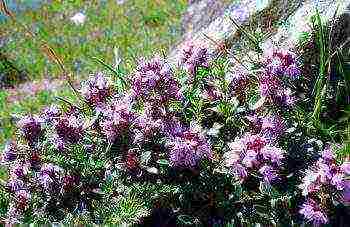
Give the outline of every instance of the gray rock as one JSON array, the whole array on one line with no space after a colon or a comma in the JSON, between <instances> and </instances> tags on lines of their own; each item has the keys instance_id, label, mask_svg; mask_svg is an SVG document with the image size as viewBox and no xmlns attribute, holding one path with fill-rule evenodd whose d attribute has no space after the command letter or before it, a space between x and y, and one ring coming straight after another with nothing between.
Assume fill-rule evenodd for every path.
<instances>
[{"instance_id":1,"label":"gray rock","mask_svg":"<svg viewBox=\"0 0 350 227\"><path fill-rule=\"evenodd\" d=\"M241 38L244 37L233 23L230 18L234 18L237 24L248 31L253 32L259 29L262 34L269 34L269 37L265 37L261 48L264 49L271 47L272 45L286 48L295 47L302 32L310 31L310 18L315 12L317 6L321 15L325 21L331 21L339 3L338 12L340 16L335 30L334 36L334 42L338 43L347 39L350 29L349 22L349 14L347 14L347 8L350 4L350 0L343 0L338 2L334 0L319 0L321 1L310 0L242 0L237 3L233 3L225 7L223 13L216 9L211 18L206 18L206 14L199 10L206 9L205 4L208 4L209 0L199 0L189 7L188 11L185 15L189 16L189 20L184 19L182 23L189 23L183 25L185 33L182 40L173 48L169 55L169 61L174 64L178 61L180 50L186 42L191 41L208 48L210 56L215 56L220 50L219 46L224 46L232 51L229 51L242 59L247 53L246 48L246 40ZM257 5L257 2L261 2L265 4ZM280 27L275 25L280 23ZM198 21L204 21L200 24Z\"/></svg>"},{"instance_id":2,"label":"gray rock","mask_svg":"<svg viewBox=\"0 0 350 227\"><path fill-rule=\"evenodd\" d=\"M184 35L185 39L188 38L201 29L207 26L214 20L218 17L222 15L229 3L227 0L193 0L189 1L189 5L186 11L182 17L181 26L182 32Z\"/></svg>"},{"instance_id":3,"label":"gray rock","mask_svg":"<svg viewBox=\"0 0 350 227\"><path fill-rule=\"evenodd\" d=\"M311 32L311 18L316 12L316 8L318 9L320 14L322 18L326 23L331 21L336 13L337 7L339 7L337 13L334 34L339 37L339 35L349 37L350 32L349 21L349 14L348 10L350 5L350 1L348 0L337 1L331 0L325 0L321 1L304 1L298 8L291 16L287 18L286 22L287 26L281 26L275 34L264 42L263 49L269 48L272 45L277 46L283 48L294 48L298 44L298 40L301 33L306 32ZM334 41L339 44L347 39L344 37Z\"/></svg>"}]
</instances>

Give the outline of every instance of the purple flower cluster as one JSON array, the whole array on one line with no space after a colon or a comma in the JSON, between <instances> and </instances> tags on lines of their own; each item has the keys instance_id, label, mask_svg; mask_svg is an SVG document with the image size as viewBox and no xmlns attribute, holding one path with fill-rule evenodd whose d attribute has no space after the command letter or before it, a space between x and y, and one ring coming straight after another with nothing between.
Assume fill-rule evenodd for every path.
<instances>
[{"instance_id":1,"label":"purple flower cluster","mask_svg":"<svg viewBox=\"0 0 350 227\"><path fill-rule=\"evenodd\" d=\"M260 94L261 96L266 98L269 102L280 105L285 106L292 106L294 105L296 101L296 97L293 96L291 89L285 86L282 82L281 78L279 78L274 75L273 75L264 74L260 76L259 81L259 86Z\"/></svg>"},{"instance_id":2,"label":"purple flower cluster","mask_svg":"<svg viewBox=\"0 0 350 227\"><path fill-rule=\"evenodd\" d=\"M5 147L1 155L1 159L0 160L2 163L6 163L11 162L16 160L18 151L17 144L15 142L11 141L10 141L5 144Z\"/></svg>"},{"instance_id":3,"label":"purple flower cluster","mask_svg":"<svg viewBox=\"0 0 350 227\"><path fill-rule=\"evenodd\" d=\"M98 73L97 73L86 81L85 82L82 87L81 92L82 95L89 104L93 106L98 106L106 102L106 101L111 95L113 90L111 84L104 74L100 72Z\"/></svg>"},{"instance_id":4,"label":"purple flower cluster","mask_svg":"<svg viewBox=\"0 0 350 227\"><path fill-rule=\"evenodd\" d=\"M253 116L247 116L248 120L252 123L252 128L255 133L258 133L262 135L270 141L268 142L273 142L277 139L285 132L286 128L285 122L284 121L281 117L276 115L260 116L255 115Z\"/></svg>"},{"instance_id":5,"label":"purple flower cluster","mask_svg":"<svg viewBox=\"0 0 350 227\"><path fill-rule=\"evenodd\" d=\"M328 223L327 211L320 207L325 207L324 200L321 195L326 192L330 195L334 194L335 196L336 192L344 194L344 202L350 202L346 200L346 193L350 188L350 180L348 179L350 174L350 163L346 162L339 166L336 163L334 155L332 150L328 144L323 151L321 156L314 166L313 166L307 171L300 187L302 194L306 197L306 201L301 208L300 212L305 218L308 222L312 222L316 226L322 224Z\"/></svg>"},{"instance_id":6,"label":"purple flower cluster","mask_svg":"<svg viewBox=\"0 0 350 227\"><path fill-rule=\"evenodd\" d=\"M274 75L280 77L281 77L285 76L293 79L297 78L301 75L301 71L298 65L297 58L296 60L296 55L292 52L285 50L272 50L272 52L268 52L265 57L266 70L267 74Z\"/></svg>"},{"instance_id":7,"label":"purple flower cluster","mask_svg":"<svg viewBox=\"0 0 350 227\"><path fill-rule=\"evenodd\" d=\"M297 62L295 54L291 52L282 50L276 51L275 50L271 53L268 53L265 59L264 63L265 67L262 73L259 78L259 84L260 96L267 98L271 102L281 105L291 106L295 103L296 99L292 94L291 90L284 82L284 78L296 79L300 76L301 72Z\"/></svg>"},{"instance_id":8,"label":"purple flower cluster","mask_svg":"<svg viewBox=\"0 0 350 227\"><path fill-rule=\"evenodd\" d=\"M15 178L22 179L28 174L31 166L30 163L25 163L21 161L17 161L19 162L13 163L10 167L10 176Z\"/></svg>"},{"instance_id":9,"label":"purple flower cluster","mask_svg":"<svg viewBox=\"0 0 350 227\"><path fill-rule=\"evenodd\" d=\"M135 98L141 98L150 102L157 106L164 104L171 100L178 100L182 99L182 94L181 94L178 82L174 79L173 73L169 65L161 58L157 56L148 61L141 60L136 70L132 84L132 96Z\"/></svg>"},{"instance_id":10,"label":"purple flower cluster","mask_svg":"<svg viewBox=\"0 0 350 227\"><path fill-rule=\"evenodd\" d=\"M242 67L236 66L236 64L233 70L234 73L230 73L229 76L228 80L230 83L229 87L230 91L231 94L236 97L240 102L244 102L246 97L246 92L250 84L250 82L247 70Z\"/></svg>"},{"instance_id":11,"label":"purple flower cluster","mask_svg":"<svg viewBox=\"0 0 350 227\"><path fill-rule=\"evenodd\" d=\"M212 159L212 151L210 147L209 143L199 128L191 127L191 128L175 135L170 138L168 142L167 146L169 150L169 159L172 166L180 168L193 168L197 166L200 160L205 159Z\"/></svg>"},{"instance_id":12,"label":"purple flower cluster","mask_svg":"<svg viewBox=\"0 0 350 227\"><path fill-rule=\"evenodd\" d=\"M313 200L310 199L303 204L299 212L301 214L305 217L305 219L311 222L315 226L320 226L320 225L328 223L328 219L327 215L323 212L319 205Z\"/></svg>"},{"instance_id":13,"label":"purple flower cluster","mask_svg":"<svg viewBox=\"0 0 350 227\"><path fill-rule=\"evenodd\" d=\"M103 117L100 123L101 131L106 137L109 142L113 143L116 138L121 135L126 131L133 121L135 117L132 111L132 104L130 98L126 96L119 98L114 98L111 103L103 107L101 112L102 112Z\"/></svg>"},{"instance_id":14,"label":"purple flower cluster","mask_svg":"<svg viewBox=\"0 0 350 227\"><path fill-rule=\"evenodd\" d=\"M42 195L42 193L46 193L49 197L57 196L62 191L64 184L62 176L64 175L63 170L59 167L51 163L40 164L39 168L37 170L33 169L31 163L22 160L18 161L9 167L10 174L6 186L7 190L14 196L11 198L8 216L9 218L8 222L13 223L18 221L28 209L30 207L31 199L38 196Z\"/></svg>"},{"instance_id":15,"label":"purple flower cluster","mask_svg":"<svg viewBox=\"0 0 350 227\"><path fill-rule=\"evenodd\" d=\"M36 116L25 116L19 120L18 124L17 124L23 136L26 140L30 146L34 146L38 141L41 135L42 137L43 133L43 130L42 125L43 121L40 117Z\"/></svg>"},{"instance_id":16,"label":"purple flower cluster","mask_svg":"<svg viewBox=\"0 0 350 227\"><path fill-rule=\"evenodd\" d=\"M53 105L50 106L43 109L42 112L41 116L47 124L51 122L56 118L57 118L62 115L61 111L58 106L53 104Z\"/></svg>"},{"instance_id":17,"label":"purple flower cluster","mask_svg":"<svg viewBox=\"0 0 350 227\"><path fill-rule=\"evenodd\" d=\"M151 108L149 108L146 106L143 113L138 116L135 120L134 137L134 143L140 143L146 141L150 139L159 133L164 131L164 122L161 118L155 116L153 116L153 112Z\"/></svg>"},{"instance_id":18,"label":"purple flower cluster","mask_svg":"<svg viewBox=\"0 0 350 227\"><path fill-rule=\"evenodd\" d=\"M55 145L56 148L61 151L65 148L67 144L75 144L79 142L83 138L84 132L83 126L84 122L77 116L73 114L65 114L54 120L54 126L56 134L55 135L52 139L52 141Z\"/></svg>"},{"instance_id":19,"label":"purple flower cluster","mask_svg":"<svg viewBox=\"0 0 350 227\"><path fill-rule=\"evenodd\" d=\"M263 180L267 183L271 183L273 181L278 179L278 172L277 172L281 165L284 158L284 151L278 147L269 145L267 139L259 135L246 134L242 138L238 138L233 142L229 144L230 150L226 155L226 166L229 167L234 176L243 181L247 178L250 173L252 174L256 173L261 176Z\"/></svg>"},{"instance_id":20,"label":"purple flower cluster","mask_svg":"<svg viewBox=\"0 0 350 227\"><path fill-rule=\"evenodd\" d=\"M51 192L54 189L56 189L57 183L61 183L62 182L61 175L63 171L61 168L55 165L50 163L45 163L47 164L43 164L38 175L37 179L39 184L43 189L43 190L47 192Z\"/></svg>"},{"instance_id":21,"label":"purple flower cluster","mask_svg":"<svg viewBox=\"0 0 350 227\"><path fill-rule=\"evenodd\" d=\"M31 194L28 185L28 178L31 171L30 168L30 164L19 160L16 161L9 166L9 178L6 183L7 190L13 194L13 198L15 201L15 203L11 203L10 210L12 210L12 215L15 220L15 217L22 215L25 210L27 209L31 198Z\"/></svg>"},{"instance_id":22,"label":"purple flower cluster","mask_svg":"<svg viewBox=\"0 0 350 227\"><path fill-rule=\"evenodd\" d=\"M180 58L180 64L184 65L185 69L192 75L192 77L196 75L198 70L200 67L207 68L209 67L208 57L208 53L207 49L201 46L202 45L195 44L192 42L187 42L184 46L182 50L182 54Z\"/></svg>"}]
</instances>

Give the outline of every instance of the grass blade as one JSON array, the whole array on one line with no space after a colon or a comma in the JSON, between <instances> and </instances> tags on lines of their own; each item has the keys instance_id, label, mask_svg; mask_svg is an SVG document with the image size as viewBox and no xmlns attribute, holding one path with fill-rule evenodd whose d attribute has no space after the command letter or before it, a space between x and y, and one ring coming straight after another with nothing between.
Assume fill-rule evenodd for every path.
<instances>
[{"instance_id":1,"label":"grass blade","mask_svg":"<svg viewBox=\"0 0 350 227\"><path fill-rule=\"evenodd\" d=\"M96 57L90 57L94 60L102 65L107 69L113 73L113 74L117 76L118 79L122 82L123 88L127 87L127 83L123 77L123 76L119 71L115 69L111 66L106 63L102 60Z\"/></svg>"}]
</instances>

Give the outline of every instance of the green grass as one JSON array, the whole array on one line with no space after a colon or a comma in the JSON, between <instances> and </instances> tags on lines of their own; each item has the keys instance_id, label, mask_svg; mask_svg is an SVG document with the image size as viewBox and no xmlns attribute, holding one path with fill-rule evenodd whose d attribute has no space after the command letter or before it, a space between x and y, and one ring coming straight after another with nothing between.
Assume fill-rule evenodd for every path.
<instances>
[{"instance_id":1,"label":"green grass","mask_svg":"<svg viewBox=\"0 0 350 227\"><path fill-rule=\"evenodd\" d=\"M8 20L0 23L1 35L10 39L0 51L15 62L18 67L27 71L31 80L40 80L44 78L58 78L62 73L57 65L49 61L40 48L43 41L49 44L61 58L67 70L75 75L75 79L83 79L93 72L103 69L102 65L92 59L94 57L101 59L108 64L114 64L114 47L118 48L122 59L121 66L128 73L135 64L135 60L143 56L150 56L156 53L167 52L169 48L178 39L180 17L186 6L186 0L129 0L121 5L115 4L116 0L100 1L89 1L77 0L75 1L54 1L50 4L45 4L35 11L28 10L17 16L18 23ZM44 106L54 101L57 95L71 98L73 93L64 87L61 92L40 92L35 95L11 103L6 99L9 95L7 91L0 91L0 144L10 137L14 128L11 122L11 114L24 114L28 112L36 112ZM68 19L78 12L84 12L87 17L86 24L79 26L74 24ZM36 39L30 38L19 23L23 25L35 33Z\"/></svg>"}]
</instances>

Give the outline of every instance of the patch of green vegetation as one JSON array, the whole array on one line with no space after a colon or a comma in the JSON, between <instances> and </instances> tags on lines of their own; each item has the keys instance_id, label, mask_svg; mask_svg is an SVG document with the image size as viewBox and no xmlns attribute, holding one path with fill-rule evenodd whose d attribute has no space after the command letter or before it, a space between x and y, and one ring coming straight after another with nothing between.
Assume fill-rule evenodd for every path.
<instances>
[{"instance_id":1,"label":"patch of green vegetation","mask_svg":"<svg viewBox=\"0 0 350 227\"><path fill-rule=\"evenodd\" d=\"M48 4L44 4L38 9L26 11L17 16L17 23L8 19L0 23L1 36L8 37L7 43L3 46L1 51L29 74L30 80L40 80L44 78L56 78L62 75L59 67L47 58L40 47L44 41L53 48L61 58L68 71L74 74L75 79L82 79L103 67L91 57L101 59L108 64L113 65L115 61L114 47L117 47L122 59L120 66L125 72L129 72L139 57L144 56L149 56L155 53L167 52L169 46L175 42L178 36L180 17L186 6L186 0L175 1L171 0L128 0L121 4L117 4L115 0L97 1L88 1L79 0L75 1L53 1ZM8 95L7 91L0 91L0 144L10 137L13 132L13 126L11 120L11 115L37 112L42 108L55 100L55 96L72 97L72 92L67 88L62 88L59 93L46 91L40 92L35 95L13 103L7 100ZM86 22L81 25L76 25L69 20L76 12L83 12L86 16ZM34 40L26 33L24 27L33 32L36 36Z\"/></svg>"},{"instance_id":2,"label":"patch of green vegetation","mask_svg":"<svg viewBox=\"0 0 350 227\"><path fill-rule=\"evenodd\" d=\"M63 88L65 89L54 91L49 91L43 90L32 96L28 96L20 100L9 103L7 100L8 95L6 91L0 91L0 109L1 119L0 117L1 122L0 143L4 143L5 140L11 138L15 130L14 119L18 115L25 115L29 113L36 113L40 111L44 107L50 103L55 102L58 96L67 98L71 100L74 98L72 92L67 88Z\"/></svg>"}]
</instances>

